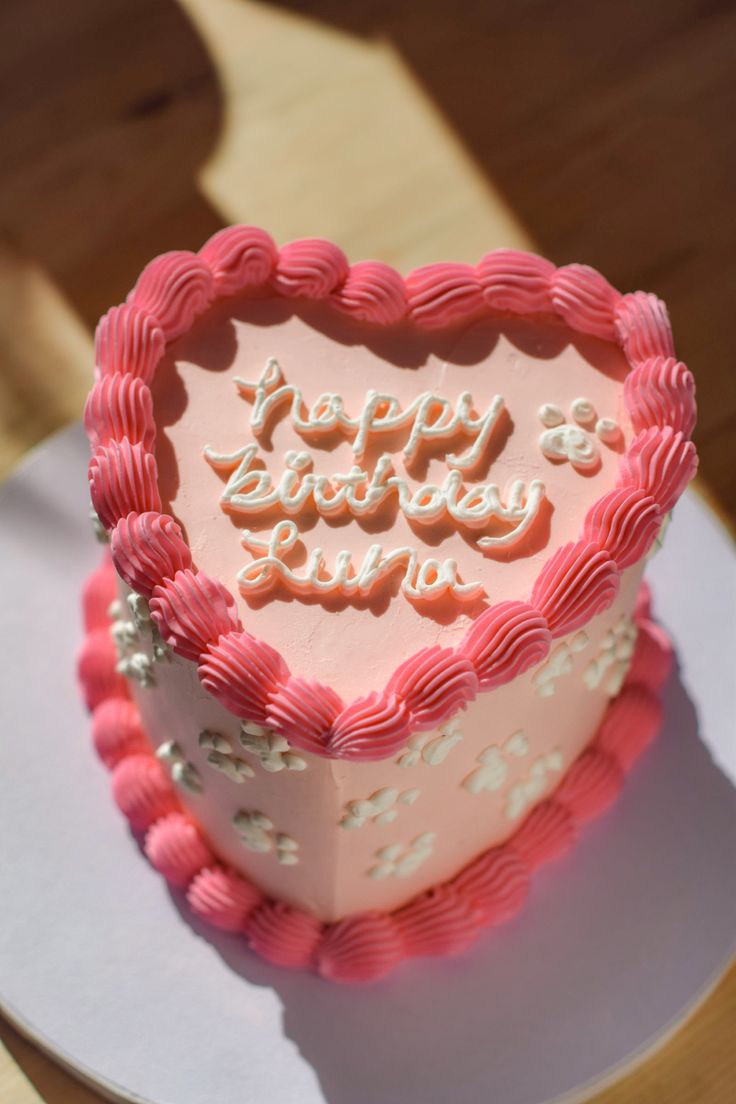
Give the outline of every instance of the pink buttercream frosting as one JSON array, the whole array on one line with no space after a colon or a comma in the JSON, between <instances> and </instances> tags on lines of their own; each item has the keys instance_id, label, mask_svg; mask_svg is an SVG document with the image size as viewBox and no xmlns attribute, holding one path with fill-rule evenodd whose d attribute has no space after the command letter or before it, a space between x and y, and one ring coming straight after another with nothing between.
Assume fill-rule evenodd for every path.
<instances>
[{"instance_id":1,"label":"pink buttercream frosting","mask_svg":"<svg viewBox=\"0 0 736 1104\"><path fill-rule=\"evenodd\" d=\"M333 290L330 300L333 304L356 320L383 326L389 326L398 322L406 315L408 307L405 282L396 271L380 261L364 261L353 265L343 283Z\"/></svg>"},{"instance_id":2,"label":"pink buttercream frosting","mask_svg":"<svg viewBox=\"0 0 736 1104\"><path fill-rule=\"evenodd\" d=\"M490 690L517 677L542 660L549 650L552 637L546 619L537 609L524 602L507 601L490 608L478 617L459 647L459 652L473 663L481 690Z\"/></svg>"},{"instance_id":3,"label":"pink buttercream frosting","mask_svg":"<svg viewBox=\"0 0 736 1104\"><path fill-rule=\"evenodd\" d=\"M546 619L552 636L556 637L573 631L610 606L618 592L619 579L613 559L596 542L583 540L566 545L558 550L545 565L532 592L532 604L538 608Z\"/></svg>"},{"instance_id":4,"label":"pink buttercream frosting","mask_svg":"<svg viewBox=\"0 0 736 1104\"><path fill-rule=\"evenodd\" d=\"M262 895L258 889L245 879L228 869L216 865L203 870L196 875L189 886L187 893L187 901L194 914L201 919L221 930L231 932L243 932L249 915L261 903Z\"/></svg>"},{"instance_id":5,"label":"pink buttercream frosting","mask_svg":"<svg viewBox=\"0 0 736 1104\"><path fill-rule=\"evenodd\" d=\"M118 522L111 536L111 551L115 568L123 580L136 592L150 599L155 588L191 566L191 554L178 524L169 516L150 511L142 514L131 513Z\"/></svg>"},{"instance_id":6,"label":"pink buttercream frosting","mask_svg":"<svg viewBox=\"0 0 736 1104\"><path fill-rule=\"evenodd\" d=\"M246 632L234 631L227 634L203 651L198 673L203 686L229 709L245 719L261 725L267 725L270 698L289 677L288 668L278 652Z\"/></svg>"},{"instance_id":7,"label":"pink buttercream frosting","mask_svg":"<svg viewBox=\"0 0 736 1104\"><path fill-rule=\"evenodd\" d=\"M266 723L280 731L294 746L320 754L325 754L328 735L333 723L344 707L344 703L336 692L314 680L288 676L284 681L275 684L269 696L269 702L265 717Z\"/></svg>"},{"instance_id":8,"label":"pink buttercream frosting","mask_svg":"<svg viewBox=\"0 0 736 1104\"><path fill-rule=\"evenodd\" d=\"M185 814L178 812L172 812L156 820L148 830L144 843L144 851L152 866L157 870L173 885L179 887L186 887L200 870L214 862L214 856L202 837L197 825Z\"/></svg>"},{"instance_id":9,"label":"pink buttercream frosting","mask_svg":"<svg viewBox=\"0 0 736 1104\"><path fill-rule=\"evenodd\" d=\"M196 254L185 251L172 251L155 258L144 269L127 300L153 317L168 341L173 340L190 328L195 318L202 313L213 299L215 291L213 273L203 259Z\"/></svg>"},{"instance_id":10,"label":"pink buttercream frosting","mask_svg":"<svg viewBox=\"0 0 736 1104\"><path fill-rule=\"evenodd\" d=\"M512 842L513 848L530 870L534 871L547 862L558 858L570 851L576 840L576 822L570 810L558 800L553 798L543 801L532 810L522 826L515 834Z\"/></svg>"},{"instance_id":11,"label":"pink buttercream frosting","mask_svg":"<svg viewBox=\"0 0 736 1104\"><path fill-rule=\"evenodd\" d=\"M151 382L156 367L164 353L166 338L163 330L156 320L143 308L134 304L127 303L112 308L101 318L96 330L95 343L95 363L97 372L100 377L127 375L138 377L146 384Z\"/></svg>"},{"instance_id":12,"label":"pink buttercream frosting","mask_svg":"<svg viewBox=\"0 0 736 1104\"><path fill-rule=\"evenodd\" d=\"M396 752L406 743L410 730L410 712L405 700L397 694L386 691L382 693L374 692L355 700L343 709L333 723L327 749L334 758L358 758L366 761L383 759Z\"/></svg>"},{"instance_id":13,"label":"pink buttercream frosting","mask_svg":"<svg viewBox=\"0 0 736 1104\"><path fill-rule=\"evenodd\" d=\"M687 439L691 436L696 422L695 384L693 376L683 363L672 357L657 356L640 361L624 381L624 394L634 430L638 432L661 426L670 426L673 430L682 432Z\"/></svg>"},{"instance_id":14,"label":"pink buttercream frosting","mask_svg":"<svg viewBox=\"0 0 736 1104\"><path fill-rule=\"evenodd\" d=\"M615 311L621 296L600 273L586 265L572 264L557 269L551 278L551 298L554 309L572 328L608 340L616 338Z\"/></svg>"},{"instance_id":15,"label":"pink buttercream frosting","mask_svg":"<svg viewBox=\"0 0 736 1104\"><path fill-rule=\"evenodd\" d=\"M109 608L117 596L117 582L108 550L106 550L99 565L87 578L83 586L82 599L83 625L86 631L94 629L107 629L109 625Z\"/></svg>"},{"instance_id":16,"label":"pink buttercream frosting","mask_svg":"<svg viewBox=\"0 0 736 1104\"><path fill-rule=\"evenodd\" d=\"M478 688L478 675L471 659L448 648L443 649L436 645L420 650L398 667L387 686L387 693L395 693L403 699L411 715L412 728L418 730L434 728L448 714L454 714L476 696Z\"/></svg>"},{"instance_id":17,"label":"pink buttercream frosting","mask_svg":"<svg viewBox=\"0 0 736 1104\"><path fill-rule=\"evenodd\" d=\"M128 687L125 678L116 670L117 656L116 649L108 628L97 628L87 633L78 655L77 664L77 674L87 708L91 710L110 697L128 697Z\"/></svg>"},{"instance_id":18,"label":"pink buttercream frosting","mask_svg":"<svg viewBox=\"0 0 736 1104\"><path fill-rule=\"evenodd\" d=\"M92 503L103 525L112 530L118 519L133 511L141 513L149 510L160 511L161 503L158 486L158 475L155 457L140 443L131 443L126 436L119 441L110 440L107 445L98 447L93 453L89 467L89 481Z\"/></svg>"},{"instance_id":19,"label":"pink buttercream frosting","mask_svg":"<svg viewBox=\"0 0 736 1104\"><path fill-rule=\"evenodd\" d=\"M216 295L228 296L252 287L260 287L268 281L277 261L278 253L276 246L269 234L258 228L250 226L232 226L217 232L205 245L200 252L200 257L207 265L212 273Z\"/></svg>"},{"instance_id":20,"label":"pink buttercream frosting","mask_svg":"<svg viewBox=\"0 0 736 1104\"><path fill-rule=\"evenodd\" d=\"M632 365L636 365L649 357L671 357L675 354L672 333L667 309L664 303L651 293L639 291L622 296L616 307L616 329L627 357Z\"/></svg>"},{"instance_id":21,"label":"pink buttercream frosting","mask_svg":"<svg viewBox=\"0 0 736 1104\"><path fill-rule=\"evenodd\" d=\"M95 383L87 398L84 414L84 423L91 445L95 447L127 438L132 444L140 443L146 452L152 451L155 439L155 429L152 400L150 389L139 377L128 374L112 374L103 377Z\"/></svg>"},{"instance_id":22,"label":"pink buttercream frosting","mask_svg":"<svg viewBox=\"0 0 736 1104\"><path fill-rule=\"evenodd\" d=\"M206 651L208 644L234 629L239 631L240 625L232 595L224 585L201 572L195 573L188 568L179 571L171 578L154 587L150 603L151 615L162 637L178 654L195 661Z\"/></svg>"},{"instance_id":23,"label":"pink buttercream frosting","mask_svg":"<svg viewBox=\"0 0 736 1104\"><path fill-rule=\"evenodd\" d=\"M669 511L693 477L697 469L697 456L694 445L679 431L675 432L669 425L661 429L654 427L637 435L626 454L622 459L618 481L620 485L640 487L648 490L663 512Z\"/></svg>"},{"instance_id":24,"label":"pink buttercream frosting","mask_svg":"<svg viewBox=\"0 0 736 1104\"><path fill-rule=\"evenodd\" d=\"M492 310L507 311L523 314L551 311L553 306L551 295L551 281L555 271L554 264L534 254L508 249L499 249L483 257L477 266L476 270L484 301Z\"/></svg>"},{"instance_id":25,"label":"pink buttercream frosting","mask_svg":"<svg viewBox=\"0 0 736 1104\"><path fill-rule=\"evenodd\" d=\"M304 297L317 300L327 298L348 276L349 264L342 250L331 242L316 238L294 241L282 246L271 279L274 290L286 297Z\"/></svg>"},{"instance_id":26,"label":"pink buttercream frosting","mask_svg":"<svg viewBox=\"0 0 736 1104\"><path fill-rule=\"evenodd\" d=\"M116 803L133 828L141 831L147 829L159 818L178 810L179 803L166 774L157 759L149 753L135 753L121 759L114 767L111 774L112 793Z\"/></svg>"},{"instance_id":27,"label":"pink buttercream frosting","mask_svg":"<svg viewBox=\"0 0 736 1104\"><path fill-rule=\"evenodd\" d=\"M415 270L407 278L406 284L409 298L409 311L412 318L420 324L440 328L450 325L457 320L482 311L484 302L480 281L475 269L468 264L431 264Z\"/></svg>"},{"instance_id":28,"label":"pink buttercream frosting","mask_svg":"<svg viewBox=\"0 0 736 1104\"><path fill-rule=\"evenodd\" d=\"M309 966L321 938L323 926L317 919L305 912L291 907L282 902L265 902L251 912L247 922L247 936L249 944L261 957L274 964L290 968L303 968Z\"/></svg>"},{"instance_id":29,"label":"pink buttercream frosting","mask_svg":"<svg viewBox=\"0 0 736 1104\"><path fill-rule=\"evenodd\" d=\"M611 491L598 500L586 516L583 528L583 538L596 543L609 553L620 571L635 563L647 553L662 524L662 513L654 499L644 490L638 487L626 486Z\"/></svg>"},{"instance_id":30,"label":"pink buttercream frosting","mask_svg":"<svg viewBox=\"0 0 736 1104\"><path fill-rule=\"evenodd\" d=\"M144 731L137 705L128 699L119 697L109 697L98 704L94 710L92 718L92 738L96 751L105 766L111 769L124 758L137 753L150 753L150 744Z\"/></svg>"}]
</instances>

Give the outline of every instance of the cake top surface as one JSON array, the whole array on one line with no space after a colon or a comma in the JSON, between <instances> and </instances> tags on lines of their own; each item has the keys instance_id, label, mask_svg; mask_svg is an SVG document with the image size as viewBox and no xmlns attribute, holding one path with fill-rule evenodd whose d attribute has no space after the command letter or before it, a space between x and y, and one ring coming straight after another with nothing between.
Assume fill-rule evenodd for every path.
<instances>
[{"instance_id":1,"label":"cake top surface","mask_svg":"<svg viewBox=\"0 0 736 1104\"><path fill-rule=\"evenodd\" d=\"M94 450L89 476L94 507L112 537L113 558L122 577L147 598L165 641L198 664L203 684L238 715L300 738L323 755L381 757L412 730L439 721L482 689L491 689L542 659L552 638L579 626L613 601L621 571L643 556L694 469L692 376L675 358L666 310L653 295L621 295L593 270L576 264L559 269L530 254L496 250L476 265L434 265L403 278L377 261L350 266L335 245L310 239L277 249L263 231L237 226L215 236L199 254L169 253L148 265L126 304L107 313L97 332L97 381L84 415Z\"/></svg>"}]
</instances>

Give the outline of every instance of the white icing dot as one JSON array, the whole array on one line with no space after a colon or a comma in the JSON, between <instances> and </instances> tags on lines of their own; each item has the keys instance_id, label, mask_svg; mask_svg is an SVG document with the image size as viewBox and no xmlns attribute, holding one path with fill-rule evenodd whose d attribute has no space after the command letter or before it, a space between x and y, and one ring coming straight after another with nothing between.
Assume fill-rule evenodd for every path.
<instances>
[{"instance_id":1,"label":"white icing dot","mask_svg":"<svg viewBox=\"0 0 736 1104\"><path fill-rule=\"evenodd\" d=\"M411 805L419 798L421 791L417 788L412 788L401 793L399 800L402 804Z\"/></svg>"},{"instance_id":2,"label":"white icing dot","mask_svg":"<svg viewBox=\"0 0 736 1104\"><path fill-rule=\"evenodd\" d=\"M542 405L539 409L538 416L543 425L548 428L552 428L565 423L565 416L561 409L556 405L547 403Z\"/></svg>"},{"instance_id":3,"label":"white icing dot","mask_svg":"<svg viewBox=\"0 0 736 1104\"><path fill-rule=\"evenodd\" d=\"M571 412L574 419L581 425L587 425L595 421L596 417L596 413L595 408L591 402L584 398L576 398L571 405Z\"/></svg>"},{"instance_id":4,"label":"white icing dot","mask_svg":"<svg viewBox=\"0 0 736 1104\"><path fill-rule=\"evenodd\" d=\"M600 440L606 444L615 444L621 436L621 431L617 422L610 418L599 418L595 426L595 431Z\"/></svg>"}]
</instances>

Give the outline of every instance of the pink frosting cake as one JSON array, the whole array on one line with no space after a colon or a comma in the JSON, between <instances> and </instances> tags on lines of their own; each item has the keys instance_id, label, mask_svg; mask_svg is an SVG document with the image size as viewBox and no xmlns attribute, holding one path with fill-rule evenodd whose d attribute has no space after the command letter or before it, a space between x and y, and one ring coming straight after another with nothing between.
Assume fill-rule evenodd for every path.
<instances>
[{"instance_id":1,"label":"pink frosting cake","mask_svg":"<svg viewBox=\"0 0 736 1104\"><path fill-rule=\"evenodd\" d=\"M673 506L696 470L694 379L675 355L666 308L653 294L620 294L595 270L505 249L489 253L475 266L437 263L403 277L379 261L350 265L336 245L312 238L278 248L263 230L236 226L216 234L199 253L172 252L150 262L127 299L99 321L95 381L84 415L92 450L88 481L99 534L110 543L83 596L86 635L78 666L97 750L111 774L113 794L156 869L185 893L193 911L221 929L240 932L268 960L346 981L379 978L407 956L456 953L522 906L533 870L570 847L579 824L605 809L660 724L659 690L669 669L670 645L650 617L642 570Z\"/></svg>"}]
</instances>

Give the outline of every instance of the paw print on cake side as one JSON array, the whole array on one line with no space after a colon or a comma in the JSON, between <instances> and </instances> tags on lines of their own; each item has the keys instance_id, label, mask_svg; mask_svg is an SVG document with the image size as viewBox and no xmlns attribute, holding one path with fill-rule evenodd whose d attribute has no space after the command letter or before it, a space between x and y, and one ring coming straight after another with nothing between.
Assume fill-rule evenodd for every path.
<instances>
[{"instance_id":1,"label":"paw print on cake side","mask_svg":"<svg viewBox=\"0 0 736 1104\"><path fill-rule=\"evenodd\" d=\"M243 759L235 755L230 740L222 735L210 730L204 730L199 734L198 741L200 747L207 752L206 761L212 768L222 773L236 784L241 784L248 778L252 778L256 775L252 767Z\"/></svg>"},{"instance_id":2,"label":"paw print on cake side","mask_svg":"<svg viewBox=\"0 0 736 1104\"><path fill-rule=\"evenodd\" d=\"M299 861L298 851L300 846L295 839L284 832L276 831L270 818L258 810L249 810L241 809L233 816L232 823L242 844L249 850L261 853L275 851L278 862L284 865L296 865Z\"/></svg>"},{"instance_id":3,"label":"paw print on cake side","mask_svg":"<svg viewBox=\"0 0 736 1104\"><path fill-rule=\"evenodd\" d=\"M203 792L203 786L200 774L195 766L187 760L179 744L174 740L160 744L155 753L157 759L168 765L173 782L183 790L192 794L199 794Z\"/></svg>"},{"instance_id":4,"label":"paw print on cake side","mask_svg":"<svg viewBox=\"0 0 736 1104\"><path fill-rule=\"evenodd\" d=\"M437 833L429 831L417 836L407 844L398 843L379 848L375 853L376 864L367 871L368 876L374 879L379 880L392 876L400 878L408 877L416 871L425 861L432 854Z\"/></svg>"},{"instance_id":5,"label":"paw print on cake side","mask_svg":"<svg viewBox=\"0 0 736 1104\"><path fill-rule=\"evenodd\" d=\"M287 740L272 730L250 722L242 722L239 740L244 749L256 757L265 771L272 773L284 770L301 771L306 770L307 764L303 758L292 751Z\"/></svg>"},{"instance_id":6,"label":"paw print on cake side","mask_svg":"<svg viewBox=\"0 0 736 1104\"><path fill-rule=\"evenodd\" d=\"M172 653L161 639L151 619L148 604L144 598L131 592L125 602L118 599L111 604L108 611L111 622L110 633L115 644L118 660L116 670L125 677L137 681L143 689L148 689L155 685L154 664L158 662L169 662ZM150 645L151 657L143 649L146 642Z\"/></svg>"},{"instance_id":7,"label":"paw print on cake side","mask_svg":"<svg viewBox=\"0 0 736 1104\"><path fill-rule=\"evenodd\" d=\"M397 762L400 767L407 768L415 766L421 761L431 766L436 766L443 762L453 747L463 739L463 731L458 717L454 717L439 727L439 735L434 737L429 733L418 733L410 738L407 749L399 756Z\"/></svg>"},{"instance_id":8,"label":"paw print on cake side","mask_svg":"<svg viewBox=\"0 0 736 1104\"><path fill-rule=\"evenodd\" d=\"M539 421L546 427L539 439L539 446L544 456L551 461L563 462L568 461L578 471L592 473L600 466L599 441L611 448L617 447L622 440L621 429L615 420L607 417L599 418L593 404L585 398L577 398L571 405L570 412L572 423L567 421L561 408L555 404L547 403L541 406L538 412Z\"/></svg>"},{"instance_id":9,"label":"paw print on cake side","mask_svg":"<svg viewBox=\"0 0 736 1104\"><path fill-rule=\"evenodd\" d=\"M492 792L502 789L507 780L509 769L509 760L525 758L528 754L529 748L527 737L522 730L518 730L501 745L491 745L482 751L477 758L478 766L462 780L462 786L472 794L478 794L485 791Z\"/></svg>"},{"instance_id":10,"label":"paw print on cake side","mask_svg":"<svg viewBox=\"0 0 736 1104\"><path fill-rule=\"evenodd\" d=\"M567 641L563 642L553 650L546 661L538 669L532 677L532 684L538 696L545 697L553 696L556 692L557 682L560 678L571 673L573 666L573 655L585 649L589 643L589 639L585 631L580 631Z\"/></svg>"},{"instance_id":11,"label":"paw print on cake side","mask_svg":"<svg viewBox=\"0 0 736 1104\"><path fill-rule=\"evenodd\" d=\"M507 818L511 820L516 820L526 813L537 800L542 797L549 787L551 782L550 775L555 775L561 772L563 765L562 757L559 751L555 750L537 759L531 764L527 777L514 784L510 787L506 802L505 811Z\"/></svg>"},{"instance_id":12,"label":"paw print on cake side","mask_svg":"<svg viewBox=\"0 0 736 1104\"><path fill-rule=\"evenodd\" d=\"M610 630L606 633L601 641L597 655L586 667L583 673L583 679L588 689L593 690L602 685L608 696L616 696L622 687L634 653L638 632L636 625L630 616L622 615Z\"/></svg>"},{"instance_id":13,"label":"paw print on cake side","mask_svg":"<svg viewBox=\"0 0 736 1104\"><path fill-rule=\"evenodd\" d=\"M369 821L379 824L391 823L397 818L399 811L397 803L407 806L412 805L418 798L421 792L417 787L401 791L393 787L385 787L376 791L367 798L349 801L344 808L343 815L339 823L341 827L350 830L360 828Z\"/></svg>"}]
</instances>

